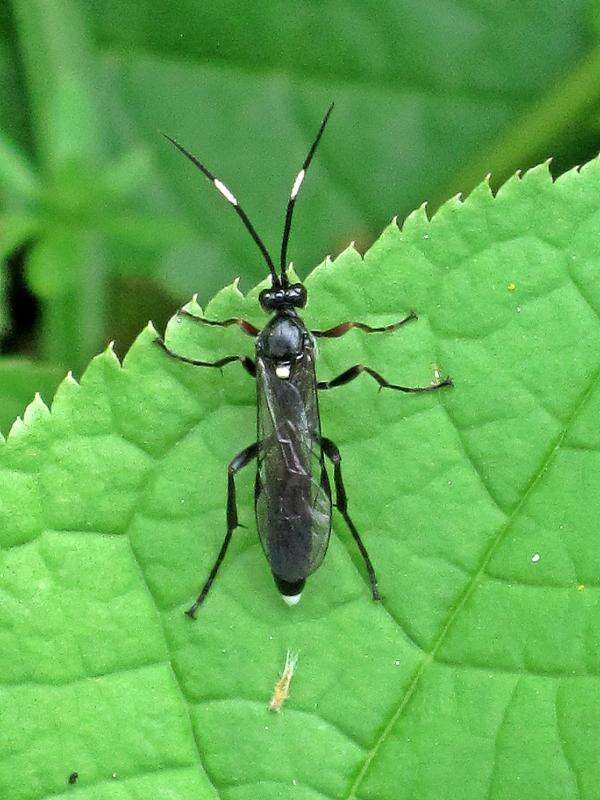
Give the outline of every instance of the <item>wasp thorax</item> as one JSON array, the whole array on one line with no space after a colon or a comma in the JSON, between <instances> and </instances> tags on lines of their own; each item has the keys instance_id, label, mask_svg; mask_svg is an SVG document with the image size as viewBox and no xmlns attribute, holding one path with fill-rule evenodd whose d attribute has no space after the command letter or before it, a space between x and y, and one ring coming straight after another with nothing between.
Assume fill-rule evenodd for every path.
<instances>
[{"instance_id":1,"label":"wasp thorax","mask_svg":"<svg viewBox=\"0 0 600 800\"><path fill-rule=\"evenodd\" d=\"M306 332L298 319L287 314L283 314L272 319L260 334L257 344L259 354L274 362L284 365L292 363L302 356L305 349Z\"/></svg>"},{"instance_id":2,"label":"wasp thorax","mask_svg":"<svg viewBox=\"0 0 600 800\"><path fill-rule=\"evenodd\" d=\"M281 287L266 289L261 292L259 296L259 301L262 308L266 311L276 311L286 308L302 308L306 305L307 295L305 287L302 284L298 283L285 288Z\"/></svg>"}]
</instances>

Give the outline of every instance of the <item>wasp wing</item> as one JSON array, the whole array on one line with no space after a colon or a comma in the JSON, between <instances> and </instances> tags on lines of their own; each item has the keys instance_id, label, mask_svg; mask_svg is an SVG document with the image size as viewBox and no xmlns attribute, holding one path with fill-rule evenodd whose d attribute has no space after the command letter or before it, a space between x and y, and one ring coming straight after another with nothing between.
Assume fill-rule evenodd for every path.
<instances>
[{"instance_id":1,"label":"wasp wing","mask_svg":"<svg viewBox=\"0 0 600 800\"><path fill-rule=\"evenodd\" d=\"M289 379L277 378L272 364L261 358L257 358L258 430L259 450L255 494L257 526L262 544L274 575L291 583L305 578L321 564L327 549L331 528L331 494L321 446L320 428L313 349L307 347L301 359L294 364Z\"/></svg>"}]
</instances>

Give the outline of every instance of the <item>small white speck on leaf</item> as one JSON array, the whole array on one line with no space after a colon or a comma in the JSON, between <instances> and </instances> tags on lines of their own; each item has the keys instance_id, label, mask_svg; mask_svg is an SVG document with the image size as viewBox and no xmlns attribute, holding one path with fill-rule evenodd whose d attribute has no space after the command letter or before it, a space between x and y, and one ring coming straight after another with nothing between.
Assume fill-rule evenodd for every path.
<instances>
[{"instance_id":1,"label":"small white speck on leaf","mask_svg":"<svg viewBox=\"0 0 600 800\"><path fill-rule=\"evenodd\" d=\"M531 557L531 560L534 564L539 562L541 557L539 553L535 552Z\"/></svg>"}]
</instances>

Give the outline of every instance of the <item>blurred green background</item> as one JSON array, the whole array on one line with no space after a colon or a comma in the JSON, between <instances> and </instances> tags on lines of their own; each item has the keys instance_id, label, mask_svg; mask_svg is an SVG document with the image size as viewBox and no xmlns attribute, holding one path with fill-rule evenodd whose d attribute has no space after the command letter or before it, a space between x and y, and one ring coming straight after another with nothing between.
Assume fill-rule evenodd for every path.
<instances>
[{"instance_id":1,"label":"blurred green background","mask_svg":"<svg viewBox=\"0 0 600 800\"><path fill-rule=\"evenodd\" d=\"M6 0L0 6L0 334L0 428L3 432L39 388L47 401L67 368L79 375L88 359L114 338L120 356L150 317L159 326L196 291L201 303L238 275L244 290L266 275L262 261L236 216L195 170L158 133L165 130L201 157L237 194L271 250L277 254L289 189L328 103L334 99L337 106L299 203L290 251L300 276L354 239L362 251L396 214L400 219L427 199L431 211L457 192L467 192L489 172L496 187L514 172L552 156L555 175L597 154L600 128L600 3L596 0L462 0L417 3L406 0L272 0L268 2L175 0Z\"/></svg>"}]
</instances>

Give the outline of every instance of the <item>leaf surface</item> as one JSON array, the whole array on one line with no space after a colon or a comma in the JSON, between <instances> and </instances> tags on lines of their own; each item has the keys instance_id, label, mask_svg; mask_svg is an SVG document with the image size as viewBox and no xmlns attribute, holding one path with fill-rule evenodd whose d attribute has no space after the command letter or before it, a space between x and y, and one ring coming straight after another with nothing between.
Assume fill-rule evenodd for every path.
<instances>
[{"instance_id":1,"label":"leaf surface","mask_svg":"<svg viewBox=\"0 0 600 800\"><path fill-rule=\"evenodd\" d=\"M226 464L254 437L255 411L252 381L236 364L214 373L172 362L154 344L152 330L143 332L121 365L109 349L93 361L79 383L63 381L49 411L35 402L0 450L0 651L4 654L0 690L4 735L0 740L0 796L23 800L68 796L67 775L78 771L77 795L85 800L328 798L394 800L595 798L599 779L596 743L600 734L597 518L600 513L598 415L600 411L600 160L553 182L545 165L509 181L494 198L484 183L463 203L451 200L429 222L422 210L386 230L363 259L351 248L317 268L308 279L307 324L321 328L347 319L386 324L417 308L420 320L391 335L367 336L358 331L320 345L320 377L336 375L354 363L368 363L391 380L426 385L436 364L455 379L455 389L421 397L379 391L367 377L321 395L324 432L340 446L352 515L378 570L384 603L372 604L363 567L339 516L326 561L309 581L299 605L289 610L277 596L253 524L251 468L241 474L238 486L241 523L218 579L195 624L182 614L203 583L224 535ZM168 326L168 342L185 355L204 358L251 351L252 341L237 330L209 330L176 317ZM207 308L210 318L239 315L261 324L254 291L244 298L234 285L222 291ZM266 709L288 649L300 655L289 698L279 716Z\"/></svg>"}]
</instances>

